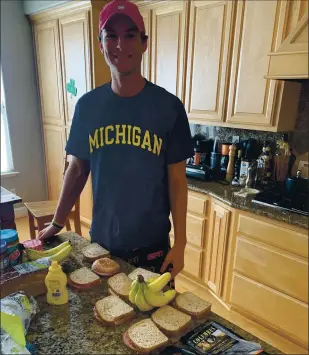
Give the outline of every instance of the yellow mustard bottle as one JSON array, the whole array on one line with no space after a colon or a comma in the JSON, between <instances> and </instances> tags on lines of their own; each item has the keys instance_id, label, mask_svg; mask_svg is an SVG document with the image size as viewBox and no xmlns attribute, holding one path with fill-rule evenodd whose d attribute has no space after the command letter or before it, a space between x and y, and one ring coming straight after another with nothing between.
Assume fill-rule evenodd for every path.
<instances>
[{"instance_id":1,"label":"yellow mustard bottle","mask_svg":"<svg viewBox=\"0 0 309 355\"><path fill-rule=\"evenodd\" d=\"M49 271L45 279L45 284L47 288L47 303L54 305L62 305L68 303L68 291L66 287L67 282L67 278L66 274L62 271L62 267L59 265L57 261L52 261L50 268L49 266Z\"/></svg>"}]
</instances>

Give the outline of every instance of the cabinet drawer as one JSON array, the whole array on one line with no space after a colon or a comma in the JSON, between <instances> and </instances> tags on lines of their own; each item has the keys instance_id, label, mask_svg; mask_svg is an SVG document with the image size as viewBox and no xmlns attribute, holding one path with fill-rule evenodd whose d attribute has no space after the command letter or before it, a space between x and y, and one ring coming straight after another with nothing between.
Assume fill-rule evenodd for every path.
<instances>
[{"instance_id":1,"label":"cabinet drawer","mask_svg":"<svg viewBox=\"0 0 309 355\"><path fill-rule=\"evenodd\" d=\"M237 238L234 269L238 271L242 274L265 285L275 289L306 303L308 303L308 263L303 261L271 249L268 247L261 246L244 239Z\"/></svg>"},{"instance_id":2,"label":"cabinet drawer","mask_svg":"<svg viewBox=\"0 0 309 355\"><path fill-rule=\"evenodd\" d=\"M298 301L281 293L244 277L240 275L234 274L233 277L231 293L231 304L235 306L239 312L244 311L249 316L263 322L266 326L270 326L278 332L288 335L293 339L299 341L304 344L308 343L308 305Z\"/></svg>"},{"instance_id":3,"label":"cabinet drawer","mask_svg":"<svg viewBox=\"0 0 309 355\"><path fill-rule=\"evenodd\" d=\"M189 191L188 196L188 202L187 207L188 211L199 214L204 215L206 214L207 201L207 197L193 192L191 191Z\"/></svg>"},{"instance_id":4,"label":"cabinet drawer","mask_svg":"<svg viewBox=\"0 0 309 355\"><path fill-rule=\"evenodd\" d=\"M292 229L289 229L289 225L285 228L275 224L270 224L265 221L240 214L238 224L237 230L238 234L242 234L253 238L264 243L278 247L284 250L290 251L294 253L307 258L308 256L308 236L307 231L304 231L304 234L296 231Z\"/></svg>"},{"instance_id":5,"label":"cabinet drawer","mask_svg":"<svg viewBox=\"0 0 309 355\"><path fill-rule=\"evenodd\" d=\"M202 251L197 248L191 246L187 244L186 246L184 258L184 263L185 263L183 271L188 274L197 278L201 277L200 276L201 262L202 255ZM172 247L174 244L174 238L170 237Z\"/></svg>"}]
</instances>

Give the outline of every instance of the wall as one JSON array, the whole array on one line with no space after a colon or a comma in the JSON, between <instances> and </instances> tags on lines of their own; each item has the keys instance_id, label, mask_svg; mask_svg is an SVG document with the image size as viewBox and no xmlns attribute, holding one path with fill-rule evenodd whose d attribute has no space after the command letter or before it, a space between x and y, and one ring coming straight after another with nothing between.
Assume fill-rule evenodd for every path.
<instances>
[{"instance_id":1,"label":"wall","mask_svg":"<svg viewBox=\"0 0 309 355\"><path fill-rule=\"evenodd\" d=\"M8 189L15 188L18 195L22 198L24 202L31 201L38 201L46 198L46 182L44 164L40 115L36 77L33 44L31 27L24 13L22 1L1 1L1 59L9 128L11 140L14 168L20 174L15 177L7 177L1 179L1 186Z\"/></svg>"},{"instance_id":2,"label":"wall","mask_svg":"<svg viewBox=\"0 0 309 355\"><path fill-rule=\"evenodd\" d=\"M24 0L23 3L24 13L27 14L32 14L46 9L60 5L69 1L69 0L58 1L56 0Z\"/></svg>"}]
</instances>

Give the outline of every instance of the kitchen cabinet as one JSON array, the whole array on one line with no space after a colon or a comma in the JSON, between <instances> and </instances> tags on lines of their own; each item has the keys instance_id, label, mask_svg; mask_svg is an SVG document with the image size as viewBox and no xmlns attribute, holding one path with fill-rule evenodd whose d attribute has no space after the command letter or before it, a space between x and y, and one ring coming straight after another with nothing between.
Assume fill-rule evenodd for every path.
<instances>
[{"instance_id":1,"label":"kitchen cabinet","mask_svg":"<svg viewBox=\"0 0 309 355\"><path fill-rule=\"evenodd\" d=\"M176 278L176 289L206 293L224 306L225 313L242 320L248 320L249 324L255 324L262 329L270 329L283 338L288 339L295 345L295 349L304 349L308 347L308 231L302 228L249 212L236 209L213 197L189 190L188 197L187 230L187 245L185 253L185 268ZM203 228L199 227L198 221L202 221ZM200 242L198 235L202 238ZM171 240L173 244L173 234Z\"/></svg>"},{"instance_id":2,"label":"kitchen cabinet","mask_svg":"<svg viewBox=\"0 0 309 355\"><path fill-rule=\"evenodd\" d=\"M61 65L59 39L59 32L58 25L56 20L41 23L34 27L34 31L36 55L36 62L37 68L41 110L43 123L49 124L60 125L64 124L63 90L62 83Z\"/></svg>"},{"instance_id":3,"label":"kitchen cabinet","mask_svg":"<svg viewBox=\"0 0 309 355\"><path fill-rule=\"evenodd\" d=\"M59 19L60 39L60 43L62 58L62 68L63 78L64 100L66 125L71 125L76 104L79 98L91 89L90 53L89 44L90 46L89 27L89 11L84 11L70 16L64 17ZM70 92L66 87L71 86ZM76 93L72 93L75 89Z\"/></svg>"},{"instance_id":4,"label":"kitchen cabinet","mask_svg":"<svg viewBox=\"0 0 309 355\"><path fill-rule=\"evenodd\" d=\"M228 80L228 63L229 63L232 28L232 17L236 1L211 1L207 0L203 1L196 0L190 2L190 17L189 26L188 49L187 70L186 81L185 102L189 120L195 119L204 121L220 122L224 122L224 108L226 97L226 91Z\"/></svg>"},{"instance_id":5,"label":"kitchen cabinet","mask_svg":"<svg viewBox=\"0 0 309 355\"><path fill-rule=\"evenodd\" d=\"M261 217L248 213L240 212L234 237L235 245L234 260L231 275L232 276L229 301L231 308L287 337L304 347L308 346L308 233L304 230L287 224L274 222L267 218Z\"/></svg>"},{"instance_id":6,"label":"kitchen cabinet","mask_svg":"<svg viewBox=\"0 0 309 355\"><path fill-rule=\"evenodd\" d=\"M265 79L265 74L269 65L269 52L275 49L282 40L283 26L278 27L279 19L286 17L286 9L282 1L258 1L238 0L234 34L234 43L231 55L231 69L229 91L227 107L226 122L234 127L260 129L272 131L284 131L293 130L295 121L300 91L300 83L286 82Z\"/></svg>"},{"instance_id":7,"label":"kitchen cabinet","mask_svg":"<svg viewBox=\"0 0 309 355\"><path fill-rule=\"evenodd\" d=\"M223 295L222 294L222 288L224 271L226 250L229 228L229 220L231 212L223 207L213 202L211 208L211 212L209 224L210 224L210 231L208 235L208 240L206 248L206 260L205 271L206 269L204 280L205 282L212 291L219 296Z\"/></svg>"},{"instance_id":8,"label":"kitchen cabinet","mask_svg":"<svg viewBox=\"0 0 309 355\"><path fill-rule=\"evenodd\" d=\"M54 125L44 125L43 130L44 135L45 157L46 170L48 191L48 195L50 200L58 200L60 196L63 179L64 166L65 154L65 147L66 143L65 130L63 127Z\"/></svg>"},{"instance_id":9,"label":"kitchen cabinet","mask_svg":"<svg viewBox=\"0 0 309 355\"><path fill-rule=\"evenodd\" d=\"M188 5L188 1L170 1L166 3L163 2L152 9L151 58L151 76L152 82L164 88L168 91L177 96L183 101L184 70L185 64L185 51Z\"/></svg>"},{"instance_id":10,"label":"kitchen cabinet","mask_svg":"<svg viewBox=\"0 0 309 355\"><path fill-rule=\"evenodd\" d=\"M99 1L93 2L87 0L72 2L29 16L33 27L36 57L38 84L40 96L45 152L46 171L49 200L58 200L62 186L65 149L66 142L69 136L76 103L81 96L95 87L110 81L110 74L99 47L97 40L98 17L100 11L107 1ZM92 195L91 178L89 178L80 198L80 207L81 221L89 226L92 218Z\"/></svg>"}]
</instances>

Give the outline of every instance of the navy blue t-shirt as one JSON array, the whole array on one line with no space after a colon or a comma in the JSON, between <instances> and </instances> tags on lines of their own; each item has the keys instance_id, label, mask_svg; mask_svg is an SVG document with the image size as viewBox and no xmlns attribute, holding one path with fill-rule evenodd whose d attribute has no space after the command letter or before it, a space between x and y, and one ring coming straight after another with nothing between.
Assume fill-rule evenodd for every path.
<instances>
[{"instance_id":1,"label":"navy blue t-shirt","mask_svg":"<svg viewBox=\"0 0 309 355\"><path fill-rule=\"evenodd\" d=\"M91 240L100 244L111 250L128 250L150 246L167 241L171 226L169 219L170 210L168 188L167 166L187 159L193 155L193 145L187 116L182 102L175 96L158 86L147 81L144 89L134 97L119 97L113 92L109 83L95 89L81 97L76 105L70 134L66 149L67 153L81 159L90 161L93 193L93 207L91 233Z\"/></svg>"}]
</instances>

